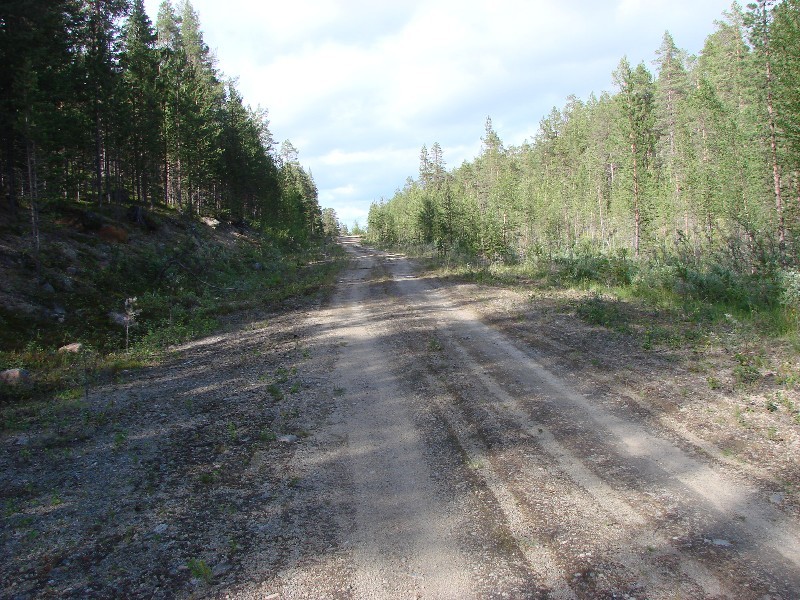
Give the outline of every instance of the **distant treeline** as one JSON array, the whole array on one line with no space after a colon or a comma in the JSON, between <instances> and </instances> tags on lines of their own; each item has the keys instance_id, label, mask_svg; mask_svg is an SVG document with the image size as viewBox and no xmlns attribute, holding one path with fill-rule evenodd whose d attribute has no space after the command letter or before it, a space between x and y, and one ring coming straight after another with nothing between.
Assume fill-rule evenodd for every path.
<instances>
[{"instance_id":1,"label":"distant treeline","mask_svg":"<svg viewBox=\"0 0 800 600\"><path fill-rule=\"evenodd\" d=\"M266 110L246 107L233 82L225 79L218 69L200 30L198 16L188 0L176 7L168 1L161 3L155 28L146 14L142 0L13 0L0 3L0 182L5 199L0 202L13 216L29 205L34 213L39 204L56 200L169 206L187 213L208 214L254 222L278 230L301 242L320 229L320 212L314 180L298 163L297 152L287 140L277 153L268 125Z\"/></svg>"},{"instance_id":2,"label":"distant treeline","mask_svg":"<svg viewBox=\"0 0 800 600\"><path fill-rule=\"evenodd\" d=\"M734 3L717 24L699 56L687 55L666 32L654 62L656 77L644 63L633 67L624 57L613 75L616 91L582 100L574 97L542 119L536 138L519 146L505 147L488 118L480 156L448 171L440 144L422 148L418 179L411 179L390 200L372 204L368 224L369 237L380 244L433 244L441 251L498 260L523 260L538 256L562 256L578 252L649 257L724 257L749 273L765 264L796 265L800 256L800 0L761 1L744 9Z\"/></svg>"}]
</instances>

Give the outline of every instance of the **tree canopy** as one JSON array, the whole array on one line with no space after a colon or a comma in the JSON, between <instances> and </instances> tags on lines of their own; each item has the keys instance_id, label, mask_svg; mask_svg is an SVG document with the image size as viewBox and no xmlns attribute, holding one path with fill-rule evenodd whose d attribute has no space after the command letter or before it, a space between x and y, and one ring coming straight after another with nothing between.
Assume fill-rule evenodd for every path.
<instances>
[{"instance_id":1,"label":"tree canopy","mask_svg":"<svg viewBox=\"0 0 800 600\"><path fill-rule=\"evenodd\" d=\"M209 214L250 222L285 232L300 243L321 230L321 213L313 180L296 159L286 160L276 154L265 109L246 106L235 85L217 70L213 56L203 38L199 15L188 0L162 2L155 26L145 12L143 0L53 0L46 2L4 1L0 32L0 59L4 66L0 79L0 179L3 195L0 206L14 217L22 206L52 201L107 203L132 202L170 207L195 215Z\"/></svg>"},{"instance_id":2,"label":"tree canopy","mask_svg":"<svg viewBox=\"0 0 800 600\"><path fill-rule=\"evenodd\" d=\"M488 118L485 123L481 155L434 177L435 161L428 147L436 147L440 165L445 165L439 144L422 146L419 177L411 180L389 200L373 203L368 220L370 238L381 244L430 244L442 251L459 251L489 259L522 260L532 256L584 251L627 254L653 258L670 254L709 256L726 252L737 257L743 269L755 269L757 263L800 264L800 130L797 80L800 75L800 3L796 0L750 4L746 9L735 3L719 20L699 56L688 56L666 31L651 68L622 59L613 75L615 90L582 100L572 97L541 120L536 137L518 146L505 146Z\"/></svg>"}]
</instances>

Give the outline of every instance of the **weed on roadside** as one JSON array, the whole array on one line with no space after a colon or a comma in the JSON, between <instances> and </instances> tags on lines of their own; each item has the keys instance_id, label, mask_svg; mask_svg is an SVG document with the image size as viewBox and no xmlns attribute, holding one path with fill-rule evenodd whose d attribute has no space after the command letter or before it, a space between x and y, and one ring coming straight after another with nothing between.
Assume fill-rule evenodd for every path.
<instances>
[{"instance_id":1,"label":"weed on roadside","mask_svg":"<svg viewBox=\"0 0 800 600\"><path fill-rule=\"evenodd\" d=\"M429 352L439 352L443 350L443 346L439 340L435 337L431 337L428 342L427 348Z\"/></svg>"},{"instance_id":2,"label":"weed on roadside","mask_svg":"<svg viewBox=\"0 0 800 600\"><path fill-rule=\"evenodd\" d=\"M276 384L271 384L267 387L267 391L274 401L278 402L284 400L284 395L282 391Z\"/></svg>"},{"instance_id":3,"label":"weed on roadside","mask_svg":"<svg viewBox=\"0 0 800 600\"><path fill-rule=\"evenodd\" d=\"M629 332L630 330L627 320L620 307L621 303L617 300L608 299L598 293L594 292L589 297L580 301L576 310L578 316L588 324L602 326L623 333Z\"/></svg>"},{"instance_id":4,"label":"weed on roadside","mask_svg":"<svg viewBox=\"0 0 800 600\"><path fill-rule=\"evenodd\" d=\"M755 365L752 357L737 352L734 357L739 363L733 370L734 377L738 383L747 385L754 383L760 379L761 375L759 370Z\"/></svg>"},{"instance_id":5,"label":"weed on roadside","mask_svg":"<svg viewBox=\"0 0 800 600\"><path fill-rule=\"evenodd\" d=\"M275 432L268 428L263 428L259 433L259 439L263 442L272 442L276 440L277 436Z\"/></svg>"},{"instance_id":6,"label":"weed on roadside","mask_svg":"<svg viewBox=\"0 0 800 600\"><path fill-rule=\"evenodd\" d=\"M203 559L192 558L188 560L187 565L192 576L197 579L207 584L211 582L213 578L212 570Z\"/></svg>"}]
</instances>

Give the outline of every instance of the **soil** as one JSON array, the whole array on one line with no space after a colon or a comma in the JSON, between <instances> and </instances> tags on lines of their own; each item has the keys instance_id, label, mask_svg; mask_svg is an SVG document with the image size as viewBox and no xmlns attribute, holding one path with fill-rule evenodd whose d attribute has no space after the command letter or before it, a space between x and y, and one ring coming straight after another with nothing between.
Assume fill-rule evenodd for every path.
<instances>
[{"instance_id":1,"label":"soil","mask_svg":"<svg viewBox=\"0 0 800 600\"><path fill-rule=\"evenodd\" d=\"M328 301L268 315L241 315L219 334L178 347L157 367L123 374L115 384L89 390L88 396L33 406L35 427L2 434L0 461L0 596L10 598L693 598L787 599L800 597L799 427L790 364L760 374L760 383L740 384L735 359L723 338L701 349L644 349L636 337L585 324L562 305L529 292L465 284L422 275L408 258L363 247L357 238L342 239L354 260Z\"/></svg>"}]
</instances>

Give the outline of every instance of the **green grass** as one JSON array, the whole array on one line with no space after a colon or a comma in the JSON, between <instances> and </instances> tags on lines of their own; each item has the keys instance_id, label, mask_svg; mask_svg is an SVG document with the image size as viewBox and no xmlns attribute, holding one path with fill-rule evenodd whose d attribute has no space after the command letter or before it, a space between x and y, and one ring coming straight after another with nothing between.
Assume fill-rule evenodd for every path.
<instances>
[{"instance_id":1,"label":"green grass","mask_svg":"<svg viewBox=\"0 0 800 600\"><path fill-rule=\"evenodd\" d=\"M684 248L662 249L645 258L636 259L623 252L600 252L588 246L577 245L572 251L559 254L533 253L524 260L488 261L479 257L453 253L441 256L428 247L410 247L401 249L421 259L431 271L441 277L462 281L522 289L536 298L572 307L578 316L588 323L639 337L643 348L665 347L675 349L703 344L710 333L722 330L733 333L742 341L756 337L767 340L779 339L800 353L800 272L782 267L774 260L763 258L764 262L743 268L741 261L722 254L704 254L701 258ZM735 376L745 381L753 379L755 373L743 366ZM581 300L565 300L562 291Z\"/></svg>"},{"instance_id":2,"label":"green grass","mask_svg":"<svg viewBox=\"0 0 800 600\"><path fill-rule=\"evenodd\" d=\"M274 401L278 402L284 400L284 394L282 390L275 384L271 384L267 387L267 391Z\"/></svg>"},{"instance_id":3,"label":"green grass","mask_svg":"<svg viewBox=\"0 0 800 600\"><path fill-rule=\"evenodd\" d=\"M593 325L598 325L624 333L629 333L628 318L624 313L621 304L618 300L606 298L597 293L593 293L587 298L581 300L578 304L576 312L579 317L586 322Z\"/></svg>"},{"instance_id":4,"label":"green grass","mask_svg":"<svg viewBox=\"0 0 800 600\"><path fill-rule=\"evenodd\" d=\"M207 584L211 582L213 578L212 570L203 559L191 558L187 563L190 572L193 577Z\"/></svg>"},{"instance_id":5,"label":"green grass","mask_svg":"<svg viewBox=\"0 0 800 600\"><path fill-rule=\"evenodd\" d=\"M292 305L332 289L338 272L348 263L344 251L336 245L320 245L302 249L253 229L239 236L225 236L201 224L187 221L167 232L137 235L137 242L99 247L93 238L50 225L44 240L72 237L82 261L71 290L58 290L57 301L66 307L66 318L60 323L54 319L24 318L0 309L0 370L23 367L33 375L33 385L13 388L0 384L0 411L5 399L14 402L36 398L74 399L88 392L100 381L117 381L129 371L157 363L167 348L218 330L221 319L231 314L254 309ZM109 318L109 311L124 312L126 298L138 298L136 325L130 329L130 348L125 351L125 330ZM41 258L46 274L62 269L64 260L56 242L44 244ZM81 342L85 350L79 354L58 354L57 347L72 342ZM13 419L0 414L0 428L17 428ZM182 217L164 215L163 220L177 224ZM52 303L52 299L31 300Z\"/></svg>"}]
</instances>

